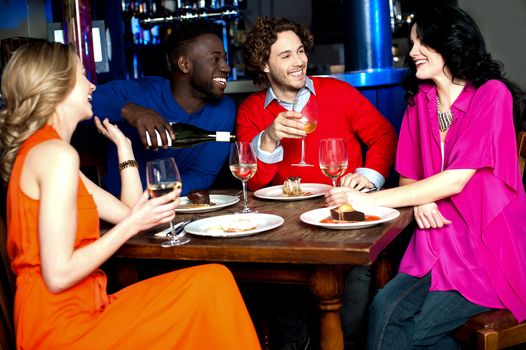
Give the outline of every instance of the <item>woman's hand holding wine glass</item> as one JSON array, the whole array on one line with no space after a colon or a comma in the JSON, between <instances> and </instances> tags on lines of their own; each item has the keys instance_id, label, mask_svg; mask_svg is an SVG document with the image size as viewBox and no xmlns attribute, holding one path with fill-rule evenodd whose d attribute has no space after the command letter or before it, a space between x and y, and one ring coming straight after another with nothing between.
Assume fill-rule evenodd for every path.
<instances>
[{"instance_id":1,"label":"woman's hand holding wine glass","mask_svg":"<svg viewBox=\"0 0 526 350\"><path fill-rule=\"evenodd\" d=\"M181 178L175 162L174 158L165 158L147 162L146 167L147 188L149 193L152 198L160 197L176 189L181 189L182 187ZM171 235L171 239L162 243L162 247L170 247L185 244L191 240L187 237L184 237L184 233L177 235L174 229L172 221L170 221Z\"/></svg>"},{"instance_id":2,"label":"woman's hand holding wine glass","mask_svg":"<svg viewBox=\"0 0 526 350\"><path fill-rule=\"evenodd\" d=\"M253 212L248 206L247 192L246 187L246 182L255 175L257 168L257 161L256 152L253 146L250 142L236 142L231 145L229 161L230 169L233 175L238 179L242 181L243 191L244 206L240 213L249 213Z\"/></svg>"},{"instance_id":3,"label":"woman's hand holding wine glass","mask_svg":"<svg viewBox=\"0 0 526 350\"><path fill-rule=\"evenodd\" d=\"M132 208L129 217L136 232L143 231L150 229L153 227L171 222L175 216L175 209L179 203L180 190L176 190L160 197L149 199L149 192L145 190Z\"/></svg>"},{"instance_id":4,"label":"woman's hand holding wine glass","mask_svg":"<svg viewBox=\"0 0 526 350\"><path fill-rule=\"evenodd\" d=\"M346 146L343 138L328 138L320 140L319 157L319 163L321 171L332 180L333 187L337 187L337 181L340 176L344 174L347 168L348 160L348 156Z\"/></svg>"}]
</instances>

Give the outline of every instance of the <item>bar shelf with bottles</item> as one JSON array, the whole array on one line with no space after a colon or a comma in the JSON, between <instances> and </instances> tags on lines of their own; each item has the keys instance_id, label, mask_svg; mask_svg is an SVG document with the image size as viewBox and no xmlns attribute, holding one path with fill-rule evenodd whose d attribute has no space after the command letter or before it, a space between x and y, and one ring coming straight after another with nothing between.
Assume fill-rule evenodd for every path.
<instances>
[{"instance_id":1,"label":"bar shelf with bottles","mask_svg":"<svg viewBox=\"0 0 526 350\"><path fill-rule=\"evenodd\" d=\"M175 24L179 22L198 19L212 21L218 24L223 28L222 33L225 49L230 60L231 54L229 49L232 33L237 31L237 26L240 15L239 7L243 0L193 0L161 1L157 0L141 1L132 1L124 0L122 4L123 18L125 26L125 43L127 71L127 78L138 78L148 75L163 75L159 68L163 63L161 44L171 32ZM147 62L156 58L158 62Z\"/></svg>"}]
</instances>

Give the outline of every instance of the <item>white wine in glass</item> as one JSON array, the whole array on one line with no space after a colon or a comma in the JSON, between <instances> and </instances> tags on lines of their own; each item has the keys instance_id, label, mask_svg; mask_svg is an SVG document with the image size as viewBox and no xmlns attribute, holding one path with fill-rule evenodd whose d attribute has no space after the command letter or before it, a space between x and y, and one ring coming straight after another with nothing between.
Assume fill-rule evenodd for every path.
<instances>
[{"instance_id":1,"label":"white wine in glass","mask_svg":"<svg viewBox=\"0 0 526 350\"><path fill-rule=\"evenodd\" d=\"M248 206L247 192L246 187L246 182L255 175L257 168L257 163L256 152L253 146L250 142L236 142L231 145L229 161L229 166L232 173L236 178L242 181L244 206L240 213L249 213L254 212Z\"/></svg>"},{"instance_id":2,"label":"white wine in glass","mask_svg":"<svg viewBox=\"0 0 526 350\"><path fill-rule=\"evenodd\" d=\"M175 189L181 189L182 185L181 178L177 167L174 158L166 158L149 161L146 166L147 190L151 198L159 197L172 191ZM161 247L171 247L186 244L191 240L187 237L184 237L184 229L178 236L176 233L172 222L170 221L171 234L170 235L170 240L163 242Z\"/></svg>"},{"instance_id":3,"label":"white wine in glass","mask_svg":"<svg viewBox=\"0 0 526 350\"><path fill-rule=\"evenodd\" d=\"M346 172L348 161L348 156L346 146L343 138L329 138L320 140L319 157L319 162L320 168L324 175L332 179L333 188L337 186L337 179Z\"/></svg>"},{"instance_id":4,"label":"white wine in glass","mask_svg":"<svg viewBox=\"0 0 526 350\"><path fill-rule=\"evenodd\" d=\"M308 134L314 132L317 126L318 116L318 110L316 100L311 96L306 104L301 111L302 115L299 121L303 124L304 131ZM301 158L299 163L292 164L292 166L301 166L305 167L314 165L305 162L305 136L303 136L301 140ZM296 107L297 102L295 102L294 107L294 111Z\"/></svg>"}]
</instances>

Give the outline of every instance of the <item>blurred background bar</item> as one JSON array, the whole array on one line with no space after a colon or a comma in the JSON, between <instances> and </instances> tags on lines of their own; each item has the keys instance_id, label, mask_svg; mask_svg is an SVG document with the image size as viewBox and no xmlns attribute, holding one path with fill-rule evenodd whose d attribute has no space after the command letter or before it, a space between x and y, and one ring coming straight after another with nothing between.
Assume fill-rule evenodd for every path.
<instances>
[{"instance_id":1,"label":"blurred background bar","mask_svg":"<svg viewBox=\"0 0 526 350\"><path fill-rule=\"evenodd\" d=\"M94 57L95 53L92 31L91 0L63 0L63 28L64 28L62 37L64 42L72 44L80 58L81 63L84 65L88 79L96 84L97 80ZM57 41L53 35L53 41ZM97 48L99 50L100 44ZM52 39L48 37L48 40Z\"/></svg>"},{"instance_id":2,"label":"blurred background bar","mask_svg":"<svg viewBox=\"0 0 526 350\"><path fill-rule=\"evenodd\" d=\"M280 16L289 18L310 28L315 37L315 47L309 58L308 75L330 75L350 83L361 91L398 129L404 108L402 83L403 75L403 60L409 49L408 37L412 22L412 15L419 0L313 0L291 1L269 0L150 0L146 1L112 0L20 0L16 1L0 1L0 71L11 55L22 43L40 39L74 43L85 65L91 80L99 84L116 79L131 79L151 75L168 75L162 46L166 37L177 28L178 23L199 18L214 22L218 25L232 70L227 90L238 102L256 89L245 70L242 54L245 32L251 28L257 16ZM504 2L489 0L442 0L458 5L468 11L480 25L490 51L505 64L509 77L526 90L526 71L523 64L526 53L526 41L509 38L523 38L526 31L526 3L522 0L508 0Z\"/></svg>"},{"instance_id":3,"label":"blurred background bar","mask_svg":"<svg viewBox=\"0 0 526 350\"><path fill-rule=\"evenodd\" d=\"M85 40L78 51L85 52L88 73L93 70L90 66L92 59L96 68L93 79L100 83L115 79L130 79L150 75L167 75L165 67L158 62L162 57L162 44L166 36L182 21L201 18L215 22L220 26L232 71L230 80L250 80L245 71L242 56L242 48L246 30L252 26L256 17L263 15L287 17L310 28L315 37L315 49L310 58L309 74L339 74L346 72L399 68L408 49L407 38L414 10L419 0L313 0L291 1L267 0L151 0L145 1L111 0L20 0L0 2L0 40L15 38L37 38L59 41L69 40L67 27L80 33L69 33L70 37L78 34L78 40ZM526 42L522 40L508 40L513 37L521 38L526 30L526 8L524 0L508 0L501 4L491 0L443 0L447 2L457 4L472 14L487 39L490 51L506 65L509 74L521 87L526 88L526 72L523 68L523 58L526 54ZM0 69L6 61L7 48L1 54ZM14 46L5 44L5 48Z\"/></svg>"},{"instance_id":4,"label":"blurred background bar","mask_svg":"<svg viewBox=\"0 0 526 350\"><path fill-rule=\"evenodd\" d=\"M344 24L345 71L354 71L380 69L391 69L393 66L391 21L389 7L389 1L381 0L349 0L343 2L343 10L345 19Z\"/></svg>"}]
</instances>

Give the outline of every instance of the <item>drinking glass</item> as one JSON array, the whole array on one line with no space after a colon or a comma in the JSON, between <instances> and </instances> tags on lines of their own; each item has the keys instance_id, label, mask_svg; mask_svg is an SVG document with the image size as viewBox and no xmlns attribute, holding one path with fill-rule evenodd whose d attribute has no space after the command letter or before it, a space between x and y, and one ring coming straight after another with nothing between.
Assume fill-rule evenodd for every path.
<instances>
[{"instance_id":1,"label":"drinking glass","mask_svg":"<svg viewBox=\"0 0 526 350\"><path fill-rule=\"evenodd\" d=\"M320 140L319 157L319 163L321 171L332 180L333 187L337 187L337 179L346 171L348 163L348 158L346 146L343 138L328 138Z\"/></svg>"},{"instance_id":2,"label":"drinking glass","mask_svg":"<svg viewBox=\"0 0 526 350\"><path fill-rule=\"evenodd\" d=\"M174 188L182 189L182 185L181 178L177 167L174 158L165 158L149 161L146 164L147 189L149 193L150 197L159 197L174 190ZM191 240L187 237L184 237L185 232L183 229L180 234L176 234L172 221L170 221L170 226L171 230L170 239L162 243L162 247L171 247L186 244Z\"/></svg>"},{"instance_id":3,"label":"drinking glass","mask_svg":"<svg viewBox=\"0 0 526 350\"><path fill-rule=\"evenodd\" d=\"M311 96L306 104L301 111L302 115L301 119L299 120L304 126L304 131L308 134L312 133L316 129L317 125L318 117L318 111L317 104L314 98ZM305 162L305 136L303 136L301 140L301 159L299 163L292 164L292 166L301 166L305 167L314 165ZM295 111L297 106L297 101L295 101L294 106Z\"/></svg>"},{"instance_id":4,"label":"drinking glass","mask_svg":"<svg viewBox=\"0 0 526 350\"><path fill-rule=\"evenodd\" d=\"M246 184L248 180L254 176L257 170L257 163L256 152L253 146L250 142L236 142L231 144L229 162L230 170L236 178L242 181L244 206L240 213L248 213L255 212L248 207Z\"/></svg>"}]
</instances>

